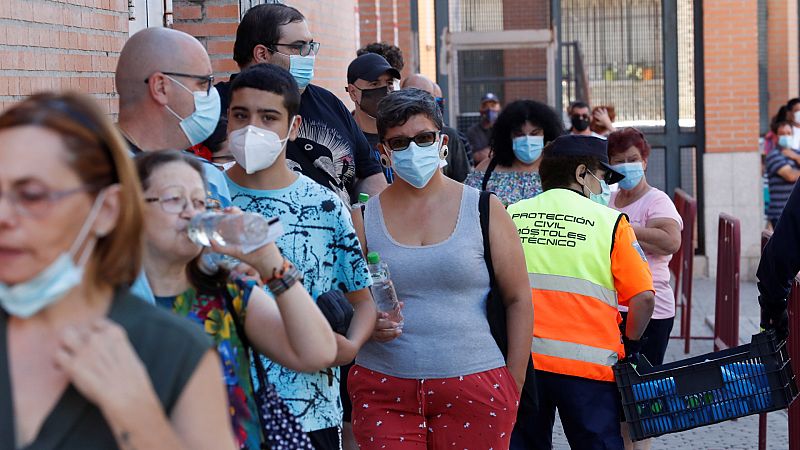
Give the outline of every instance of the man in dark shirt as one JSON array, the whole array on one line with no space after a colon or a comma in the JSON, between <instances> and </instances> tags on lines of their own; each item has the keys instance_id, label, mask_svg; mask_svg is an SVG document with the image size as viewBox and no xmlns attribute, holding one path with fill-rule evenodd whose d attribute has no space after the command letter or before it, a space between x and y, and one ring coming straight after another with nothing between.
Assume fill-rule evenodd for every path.
<instances>
[{"instance_id":1,"label":"man in dark shirt","mask_svg":"<svg viewBox=\"0 0 800 450\"><path fill-rule=\"evenodd\" d=\"M346 89L355 105L354 118L370 145L375 159L379 161L380 155L378 148L379 139L377 132L376 120L378 103L392 91L396 89L396 85L400 77L399 71L390 66L386 59L375 53L366 53L358 57L350 63L347 73L347 84ZM384 168L384 173L388 182L392 182L392 173L390 168Z\"/></svg>"},{"instance_id":2,"label":"man in dark shirt","mask_svg":"<svg viewBox=\"0 0 800 450\"><path fill-rule=\"evenodd\" d=\"M304 16L295 8L281 4L261 4L250 9L242 19L237 31L233 58L242 69L258 63L274 64L290 71L301 89L301 104L299 113L303 119L297 139L287 142L287 163L292 169L335 191L348 205L360 191L374 196L387 186L378 161L372 155L367 141L345 106L333 93L312 84L314 59L319 49L319 43L314 41ZM230 82L218 84L224 116L229 104Z\"/></svg>"},{"instance_id":3,"label":"man in dark shirt","mask_svg":"<svg viewBox=\"0 0 800 450\"><path fill-rule=\"evenodd\" d=\"M492 128L501 110L500 102L497 96L492 93L486 93L482 98L480 104L480 122L475 124L468 129L467 135L472 151L473 161L476 166L483 160L489 157L490 149L490 140Z\"/></svg>"}]
</instances>

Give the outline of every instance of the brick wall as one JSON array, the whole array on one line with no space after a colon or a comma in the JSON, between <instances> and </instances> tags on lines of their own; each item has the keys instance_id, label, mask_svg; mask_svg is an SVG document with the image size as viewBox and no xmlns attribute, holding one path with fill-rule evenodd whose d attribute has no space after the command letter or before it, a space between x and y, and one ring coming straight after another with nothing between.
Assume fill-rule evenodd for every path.
<instances>
[{"instance_id":1,"label":"brick wall","mask_svg":"<svg viewBox=\"0 0 800 450\"><path fill-rule=\"evenodd\" d=\"M359 0L358 4L359 16L359 30L360 46L375 42L385 42L399 47L403 53L405 65L401 76L406 77L419 71L419 51L412 32L411 11L411 0Z\"/></svg>"},{"instance_id":2,"label":"brick wall","mask_svg":"<svg viewBox=\"0 0 800 450\"><path fill-rule=\"evenodd\" d=\"M706 118L706 152L748 152L757 150L759 123L757 24L757 0L715 0L703 3L705 100Z\"/></svg>"},{"instance_id":3,"label":"brick wall","mask_svg":"<svg viewBox=\"0 0 800 450\"><path fill-rule=\"evenodd\" d=\"M796 26L798 14L797 7L797 2L782 0L768 0L768 22L767 26L768 52L768 88L769 96L768 111L771 117L775 114L781 105L785 104L787 100L798 95L798 31Z\"/></svg>"},{"instance_id":4,"label":"brick wall","mask_svg":"<svg viewBox=\"0 0 800 450\"><path fill-rule=\"evenodd\" d=\"M122 0L0 0L0 98L1 110L33 93L46 90L76 90L93 94L107 113L116 114L118 110L113 79L118 55L128 35L127 0Z\"/></svg>"},{"instance_id":5,"label":"brick wall","mask_svg":"<svg viewBox=\"0 0 800 450\"><path fill-rule=\"evenodd\" d=\"M334 2L320 2L313 0L298 0L285 2L301 11L306 17L315 40L321 43L321 49L316 61L314 83L332 91L349 106L350 100L345 91L347 66L354 57L358 45L356 33L355 0L338 0ZM239 0L174 0L174 28L191 34L199 39L206 47L210 56L215 74L219 79L225 79L239 70L232 58L236 30L239 22Z\"/></svg>"},{"instance_id":6,"label":"brick wall","mask_svg":"<svg viewBox=\"0 0 800 450\"><path fill-rule=\"evenodd\" d=\"M503 0L503 30L532 29L544 29L549 28L549 0ZM505 77L545 77L547 73L547 55L545 49L514 49L503 51L504 73ZM504 92L503 105L519 99L531 99L547 103L547 80L538 81L530 80L528 81L511 81L504 83Z\"/></svg>"}]
</instances>

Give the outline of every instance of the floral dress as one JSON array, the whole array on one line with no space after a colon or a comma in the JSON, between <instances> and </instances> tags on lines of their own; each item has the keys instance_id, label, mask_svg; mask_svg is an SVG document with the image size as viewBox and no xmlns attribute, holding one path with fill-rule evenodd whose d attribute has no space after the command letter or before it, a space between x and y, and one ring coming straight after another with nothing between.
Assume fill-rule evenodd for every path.
<instances>
[{"instance_id":1,"label":"floral dress","mask_svg":"<svg viewBox=\"0 0 800 450\"><path fill-rule=\"evenodd\" d=\"M494 171L488 181L486 190L494 193L506 207L519 201L537 196L538 194L542 193L541 178L538 172L520 172L516 171L508 172L502 172ZM475 188L481 191L484 171L474 171L467 176L464 184Z\"/></svg>"},{"instance_id":2,"label":"floral dress","mask_svg":"<svg viewBox=\"0 0 800 450\"><path fill-rule=\"evenodd\" d=\"M156 297L157 304L193 321L204 328L205 332L212 338L220 357L226 386L233 429L241 449L257 450L261 448L262 436L250 373L250 358L238 334L233 317L225 307L225 297L221 294L200 294L193 287L176 297ZM240 323L244 323L249 296L254 284L241 280L230 281L227 287Z\"/></svg>"}]
</instances>

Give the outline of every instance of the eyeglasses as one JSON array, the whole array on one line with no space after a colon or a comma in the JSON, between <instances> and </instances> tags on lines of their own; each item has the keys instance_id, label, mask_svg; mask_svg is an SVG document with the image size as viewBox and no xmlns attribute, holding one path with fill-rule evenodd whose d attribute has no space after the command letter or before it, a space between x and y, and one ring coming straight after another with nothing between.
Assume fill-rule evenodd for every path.
<instances>
[{"instance_id":1,"label":"eyeglasses","mask_svg":"<svg viewBox=\"0 0 800 450\"><path fill-rule=\"evenodd\" d=\"M427 131L417 134L416 136L410 137L402 136L394 137L385 141L385 142L392 151L402 151L407 149L412 141L420 147L429 147L438 141L439 131Z\"/></svg>"},{"instance_id":2,"label":"eyeglasses","mask_svg":"<svg viewBox=\"0 0 800 450\"><path fill-rule=\"evenodd\" d=\"M59 191L52 191L39 187L25 187L16 188L4 193L0 193L0 200L5 196L13 207L16 213L23 216L39 218L47 214L53 203L74 194L84 192L88 192L96 189L95 186L87 185L84 185L73 188Z\"/></svg>"},{"instance_id":3,"label":"eyeglasses","mask_svg":"<svg viewBox=\"0 0 800 450\"><path fill-rule=\"evenodd\" d=\"M168 76L173 76L189 78L200 80L203 82L201 86L206 92L206 94L209 94L212 87L215 79L214 75L198 75L182 73L174 72L159 72ZM149 84L149 77L143 81L145 84Z\"/></svg>"},{"instance_id":4,"label":"eyeglasses","mask_svg":"<svg viewBox=\"0 0 800 450\"><path fill-rule=\"evenodd\" d=\"M283 44L279 43L267 44L274 47L279 46L287 47L293 50L294 54L298 54L302 56L316 55L318 52L320 47L320 43L312 41L307 43L287 44Z\"/></svg>"},{"instance_id":5,"label":"eyeglasses","mask_svg":"<svg viewBox=\"0 0 800 450\"><path fill-rule=\"evenodd\" d=\"M143 199L148 203L158 202L164 212L171 214L180 214L186 209L187 205L191 203L193 210L202 212L206 210L208 206L205 196L201 199L195 198L189 198L182 189L166 190L157 197L151 197Z\"/></svg>"}]
</instances>

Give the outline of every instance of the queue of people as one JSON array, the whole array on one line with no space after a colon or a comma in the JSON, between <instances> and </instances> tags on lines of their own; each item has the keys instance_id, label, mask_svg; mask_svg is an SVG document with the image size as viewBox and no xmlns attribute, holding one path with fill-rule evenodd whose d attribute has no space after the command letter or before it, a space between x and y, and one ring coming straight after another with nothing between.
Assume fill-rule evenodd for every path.
<instances>
[{"instance_id":1,"label":"queue of people","mask_svg":"<svg viewBox=\"0 0 800 450\"><path fill-rule=\"evenodd\" d=\"M196 39L173 29L145 29L130 38L121 52L116 77L121 109L116 127L82 94L39 94L0 114L0 305L0 437L0 448L78 448L341 449L550 448L556 409L573 448L628 448L611 366L643 355L655 364L662 362L674 316L667 264L680 243L681 221L665 194L646 183L649 144L637 129L613 129L613 109L571 105L572 134L566 134L559 114L543 103L520 99L502 107L496 94L481 99L481 121L465 136L445 124L442 89L419 73L401 81L402 52L380 43L363 47L348 68L346 90L356 108L352 112L332 93L312 83L319 46L303 13L285 4L267 4L251 7L240 23L232 56L242 71L216 84L208 55ZM205 248L190 236L195 219L210 212L277 218L284 232L274 241L251 248L215 241ZM387 265L402 310L403 324L376 310L366 255L374 253ZM351 209L360 193L370 199Z\"/></svg>"}]
</instances>

